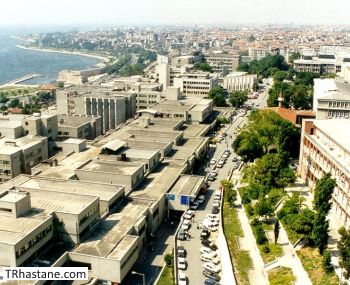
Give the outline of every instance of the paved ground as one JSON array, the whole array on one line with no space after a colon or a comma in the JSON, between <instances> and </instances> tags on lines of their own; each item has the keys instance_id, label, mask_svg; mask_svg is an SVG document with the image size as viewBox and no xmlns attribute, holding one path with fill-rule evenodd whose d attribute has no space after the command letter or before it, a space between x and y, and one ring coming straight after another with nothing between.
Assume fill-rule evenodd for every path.
<instances>
[{"instance_id":1,"label":"paved ground","mask_svg":"<svg viewBox=\"0 0 350 285\"><path fill-rule=\"evenodd\" d=\"M145 249L142 255L137 262L130 271L134 271L145 274L146 282L147 285L154 284L154 282L158 276L164 264L164 255L167 253L171 253L174 245L174 235L176 230L178 226L178 223L163 223L155 235L157 238L154 243L153 248L153 252L150 248L149 250ZM132 275L130 272L122 283L124 285L143 285L142 277L139 275Z\"/></svg>"}]
</instances>

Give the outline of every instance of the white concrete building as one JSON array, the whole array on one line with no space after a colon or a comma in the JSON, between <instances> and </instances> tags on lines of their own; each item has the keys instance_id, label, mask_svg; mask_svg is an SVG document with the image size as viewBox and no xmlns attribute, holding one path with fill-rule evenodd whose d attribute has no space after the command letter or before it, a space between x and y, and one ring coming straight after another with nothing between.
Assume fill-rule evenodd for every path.
<instances>
[{"instance_id":1,"label":"white concrete building","mask_svg":"<svg viewBox=\"0 0 350 285\"><path fill-rule=\"evenodd\" d=\"M229 91L248 90L252 90L254 82L257 80L257 75L253 74L247 74L247 72L233 72L224 77L223 87Z\"/></svg>"}]
</instances>

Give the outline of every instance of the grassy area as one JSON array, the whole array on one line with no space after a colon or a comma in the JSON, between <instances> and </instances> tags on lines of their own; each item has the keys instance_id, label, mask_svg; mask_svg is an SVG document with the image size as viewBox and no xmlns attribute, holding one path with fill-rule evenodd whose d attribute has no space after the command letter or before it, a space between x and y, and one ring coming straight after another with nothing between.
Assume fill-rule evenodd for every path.
<instances>
[{"instance_id":1,"label":"grassy area","mask_svg":"<svg viewBox=\"0 0 350 285\"><path fill-rule=\"evenodd\" d=\"M171 267L165 266L165 268L161 275L161 276L157 284L158 285L175 285L174 280L173 272Z\"/></svg>"},{"instance_id":2,"label":"grassy area","mask_svg":"<svg viewBox=\"0 0 350 285\"><path fill-rule=\"evenodd\" d=\"M313 248L309 247L306 247L297 252L297 253L302 263L304 268L307 272L313 284L322 285L338 285L338 278L334 272L328 273L325 272L322 266L323 257L319 254L318 249Z\"/></svg>"},{"instance_id":3,"label":"grassy area","mask_svg":"<svg viewBox=\"0 0 350 285\"><path fill-rule=\"evenodd\" d=\"M279 267L274 269L273 269L268 272L268 276L270 284L271 285L290 285L294 284L295 279L296 279L291 269L289 268L283 267Z\"/></svg>"},{"instance_id":4,"label":"grassy area","mask_svg":"<svg viewBox=\"0 0 350 285\"><path fill-rule=\"evenodd\" d=\"M258 245L258 247L260 251L261 256L265 264L266 264L274 260L282 255L283 255L283 251L282 247L278 244L266 244L264 245ZM269 249L269 251L267 254L264 249L266 247L270 248Z\"/></svg>"},{"instance_id":5,"label":"grassy area","mask_svg":"<svg viewBox=\"0 0 350 285\"><path fill-rule=\"evenodd\" d=\"M285 223L283 219L280 219L280 221L282 224L287 234L289 240L292 244L296 243L299 239L303 237L303 235L296 232L288 226L289 225Z\"/></svg>"},{"instance_id":6,"label":"grassy area","mask_svg":"<svg viewBox=\"0 0 350 285\"><path fill-rule=\"evenodd\" d=\"M0 95L7 96L14 96L31 94L32 93L38 91L38 88L34 87L24 87L8 86L10 87L6 87L0 88Z\"/></svg>"},{"instance_id":7,"label":"grassy area","mask_svg":"<svg viewBox=\"0 0 350 285\"><path fill-rule=\"evenodd\" d=\"M223 217L224 233L229 247L230 253L235 270L239 285L248 285L249 283L248 273L250 269L253 266L252 261L248 252L243 250L239 250L238 239L239 237L243 237L243 233L241 229L236 209L230 207L228 203L225 200L223 207Z\"/></svg>"}]
</instances>

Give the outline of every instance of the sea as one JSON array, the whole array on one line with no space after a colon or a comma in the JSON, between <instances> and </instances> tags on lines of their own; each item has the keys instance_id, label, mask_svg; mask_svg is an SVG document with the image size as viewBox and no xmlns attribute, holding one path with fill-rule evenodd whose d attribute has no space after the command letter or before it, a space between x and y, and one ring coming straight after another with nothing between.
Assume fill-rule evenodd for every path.
<instances>
[{"instance_id":1,"label":"sea","mask_svg":"<svg viewBox=\"0 0 350 285\"><path fill-rule=\"evenodd\" d=\"M39 74L42 76L22 82L22 84L41 84L50 83L56 81L58 77L58 73L62 70L82 70L91 68L101 61L95 58L73 55L21 49L16 45L23 45L26 43L22 40L10 37L20 34L23 30L7 29L8 30L0 29L0 85L29 74Z\"/></svg>"}]
</instances>

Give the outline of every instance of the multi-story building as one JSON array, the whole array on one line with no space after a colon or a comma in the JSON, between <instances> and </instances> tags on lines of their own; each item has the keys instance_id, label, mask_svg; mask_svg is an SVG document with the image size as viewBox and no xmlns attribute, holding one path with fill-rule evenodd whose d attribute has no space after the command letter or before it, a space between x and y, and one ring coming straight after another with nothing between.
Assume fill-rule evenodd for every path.
<instances>
[{"instance_id":1,"label":"multi-story building","mask_svg":"<svg viewBox=\"0 0 350 285\"><path fill-rule=\"evenodd\" d=\"M342 64L342 62L335 60L337 59L317 58L315 57L311 59L302 59L294 60L294 69L298 72L307 72L323 74L335 74L341 72Z\"/></svg>"},{"instance_id":2,"label":"multi-story building","mask_svg":"<svg viewBox=\"0 0 350 285\"><path fill-rule=\"evenodd\" d=\"M204 57L206 61L212 68L214 72L218 73L222 73L225 75L232 72L236 71L237 68L239 63L239 55L230 54L222 52L218 52L216 53L210 53L204 54Z\"/></svg>"},{"instance_id":3,"label":"multi-story building","mask_svg":"<svg viewBox=\"0 0 350 285\"><path fill-rule=\"evenodd\" d=\"M204 72L196 72L194 73L184 73L174 78L174 86L180 88L180 90L184 96L189 96L207 97L210 90L211 90L217 85L218 81L218 75Z\"/></svg>"},{"instance_id":4,"label":"multi-story building","mask_svg":"<svg viewBox=\"0 0 350 285\"><path fill-rule=\"evenodd\" d=\"M340 221L348 228L350 225L350 200L349 196L350 186L350 138L349 134L350 124L350 120L334 120L307 120L303 121L301 143L299 166L298 170L301 177L310 187L314 187L317 180L323 177L324 173L331 173L333 178L336 179L336 187L335 187L332 200Z\"/></svg>"},{"instance_id":5,"label":"multi-story building","mask_svg":"<svg viewBox=\"0 0 350 285\"><path fill-rule=\"evenodd\" d=\"M247 74L247 72L233 72L224 77L223 86L223 87L229 91L245 90L249 90L249 91L253 89L254 82L257 81L257 76L254 74Z\"/></svg>"},{"instance_id":6,"label":"multi-story building","mask_svg":"<svg viewBox=\"0 0 350 285\"><path fill-rule=\"evenodd\" d=\"M57 110L58 114L73 115L81 115L100 116L102 121L101 128L103 133L106 133L108 130L113 129L120 124L125 122L129 118L133 117L136 111L136 94L132 92L124 92L114 91L113 89L93 86L85 86L81 87L72 87L57 91Z\"/></svg>"},{"instance_id":7,"label":"multi-story building","mask_svg":"<svg viewBox=\"0 0 350 285\"><path fill-rule=\"evenodd\" d=\"M101 116L78 116L58 115L58 136L60 139L65 138L72 138L89 139L91 140L101 135L102 134L101 125Z\"/></svg>"},{"instance_id":8,"label":"multi-story building","mask_svg":"<svg viewBox=\"0 0 350 285\"><path fill-rule=\"evenodd\" d=\"M314 87L313 108L316 113L316 119L350 119L350 84L343 81L331 79L314 79Z\"/></svg>"},{"instance_id":9,"label":"multi-story building","mask_svg":"<svg viewBox=\"0 0 350 285\"><path fill-rule=\"evenodd\" d=\"M265 57L270 54L270 51L268 49L262 48L257 48L249 47L249 57L253 60L259 60Z\"/></svg>"}]
</instances>

